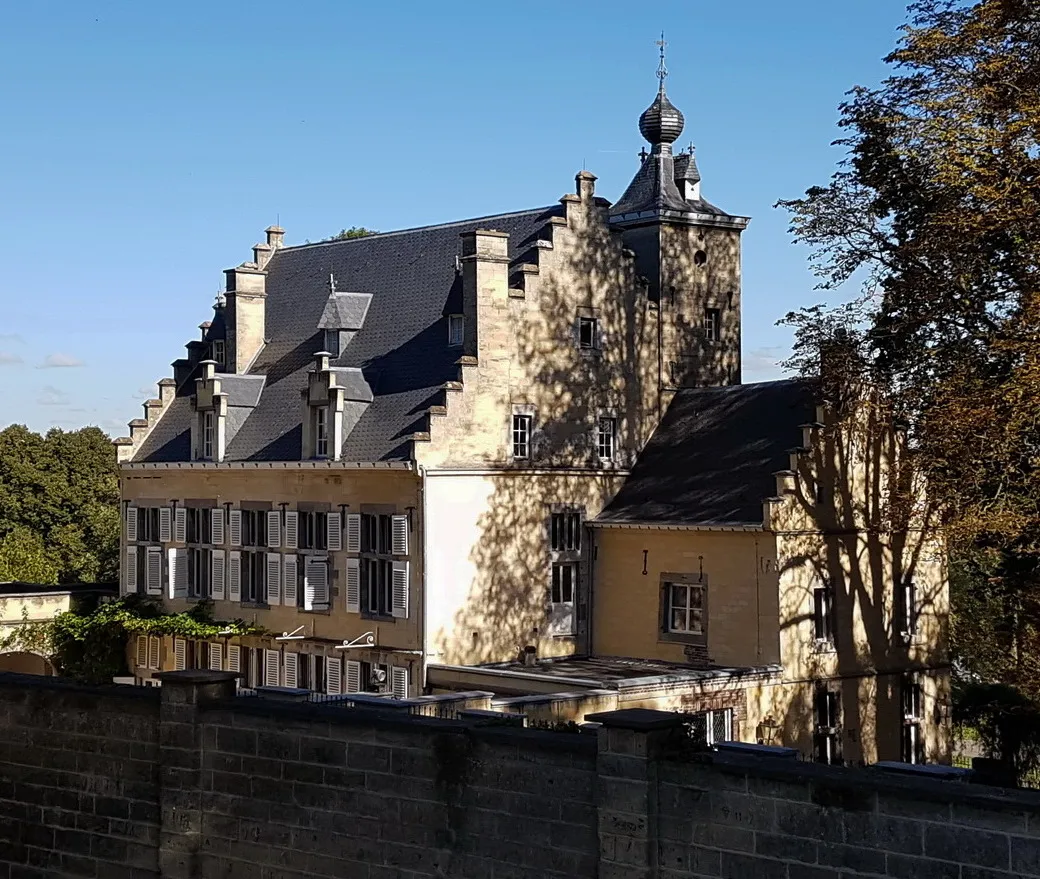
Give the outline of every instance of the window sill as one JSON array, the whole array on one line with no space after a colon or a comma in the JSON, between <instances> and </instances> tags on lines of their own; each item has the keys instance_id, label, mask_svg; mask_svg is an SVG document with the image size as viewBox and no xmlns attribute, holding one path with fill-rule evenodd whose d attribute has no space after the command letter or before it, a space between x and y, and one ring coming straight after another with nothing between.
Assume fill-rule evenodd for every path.
<instances>
[{"instance_id":1,"label":"window sill","mask_svg":"<svg viewBox=\"0 0 1040 879\"><path fill-rule=\"evenodd\" d=\"M706 635L700 634L693 634L674 632L659 632L658 639L658 643L680 643L706 646L707 642Z\"/></svg>"},{"instance_id":2,"label":"window sill","mask_svg":"<svg viewBox=\"0 0 1040 879\"><path fill-rule=\"evenodd\" d=\"M812 651L813 654L837 654L836 646L833 641L817 640L813 642Z\"/></svg>"},{"instance_id":3,"label":"window sill","mask_svg":"<svg viewBox=\"0 0 1040 879\"><path fill-rule=\"evenodd\" d=\"M573 632L551 632L546 634L555 639L572 639L577 637L577 633Z\"/></svg>"},{"instance_id":4,"label":"window sill","mask_svg":"<svg viewBox=\"0 0 1040 879\"><path fill-rule=\"evenodd\" d=\"M271 605L267 603L254 602L250 601L241 601L240 603L242 607L246 607L250 608L268 610L271 608Z\"/></svg>"},{"instance_id":5,"label":"window sill","mask_svg":"<svg viewBox=\"0 0 1040 879\"><path fill-rule=\"evenodd\" d=\"M362 619L392 623L398 619L390 614L382 614L365 611L361 611L360 615Z\"/></svg>"},{"instance_id":6,"label":"window sill","mask_svg":"<svg viewBox=\"0 0 1040 879\"><path fill-rule=\"evenodd\" d=\"M331 604L328 605L321 605L310 608L302 607L297 607L298 612L310 614L331 615Z\"/></svg>"}]
</instances>

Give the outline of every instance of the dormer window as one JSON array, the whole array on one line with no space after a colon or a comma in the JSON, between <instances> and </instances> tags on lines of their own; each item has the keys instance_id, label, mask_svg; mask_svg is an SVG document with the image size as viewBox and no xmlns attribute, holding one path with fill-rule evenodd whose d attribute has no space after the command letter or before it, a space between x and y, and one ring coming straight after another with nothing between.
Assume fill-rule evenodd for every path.
<instances>
[{"instance_id":1,"label":"dormer window","mask_svg":"<svg viewBox=\"0 0 1040 879\"><path fill-rule=\"evenodd\" d=\"M328 407L315 407L315 456L319 458L325 458L329 457L329 411Z\"/></svg>"},{"instance_id":2,"label":"dormer window","mask_svg":"<svg viewBox=\"0 0 1040 879\"><path fill-rule=\"evenodd\" d=\"M448 342L449 346L455 347L463 345L464 339L464 315L449 315L448 320Z\"/></svg>"},{"instance_id":3,"label":"dormer window","mask_svg":"<svg viewBox=\"0 0 1040 879\"><path fill-rule=\"evenodd\" d=\"M202 458L205 460L213 460L214 455L215 425L214 412L211 410L205 410L202 416Z\"/></svg>"},{"instance_id":4,"label":"dormer window","mask_svg":"<svg viewBox=\"0 0 1040 879\"><path fill-rule=\"evenodd\" d=\"M340 337L340 331L337 329L326 329L324 332L324 348L334 358L339 357L341 352Z\"/></svg>"},{"instance_id":5,"label":"dormer window","mask_svg":"<svg viewBox=\"0 0 1040 879\"><path fill-rule=\"evenodd\" d=\"M211 359L215 361L221 369L226 366L225 345L225 340L221 339L216 339L211 341Z\"/></svg>"}]
</instances>

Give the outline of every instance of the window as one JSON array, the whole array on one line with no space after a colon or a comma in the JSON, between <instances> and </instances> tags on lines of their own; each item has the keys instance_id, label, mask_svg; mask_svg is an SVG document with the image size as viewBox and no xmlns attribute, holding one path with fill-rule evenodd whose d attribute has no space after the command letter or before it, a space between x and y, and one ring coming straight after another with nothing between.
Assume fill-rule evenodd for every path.
<instances>
[{"instance_id":1,"label":"window","mask_svg":"<svg viewBox=\"0 0 1040 879\"><path fill-rule=\"evenodd\" d=\"M210 594L211 550L192 547L189 547L187 555L188 565L188 571L187 584L189 597L196 598L207 598Z\"/></svg>"},{"instance_id":2,"label":"window","mask_svg":"<svg viewBox=\"0 0 1040 879\"><path fill-rule=\"evenodd\" d=\"M549 623L549 633L553 635L568 635L574 633L575 621L574 612L578 565L574 562L552 564L551 593L551 605Z\"/></svg>"},{"instance_id":3,"label":"window","mask_svg":"<svg viewBox=\"0 0 1040 879\"><path fill-rule=\"evenodd\" d=\"M668 612L667 623L669 632L683 634L703 636L705 632L705 621L704 608L705 588L704 584L681 583L666 583L668 602Z\"/></svg>"},{"instance_id":4,"label":"window","mask_svg":"<svg viewBox=\"0 0 1040 879\"><path fill-rule=\"evenodd\" d=\"M588 350L598 348L598 320L593 317L578 317L578 344L580 349Z\"/></svg>"},{"instance_id":5,"label":"window","mask_svg":"<svg viewBox=\"0 0 1040 879\"><path fill-rule=\"evenodd\" d=\"M552 552L581 552L581 529L582 514L578 512L566 512L552 513L550 521L550 546Z\"/></svg>"},{"instance_id":6,"label":"window","mask_svg":"<svg viewBox=\"0 0 1040 879\"><path fill-rule=\"evenodd\" d=\"M448 344L453 347L463 345L464 341L464 315L449 315L448 320Z\"/></svg>"},{"instance_id":7,"label":"window","mask_svg":"<svg viewBox=\"0 0 1040 879\"><path fill-rule=\"evenodd\" d=\"M902 705L903 709L902 728L902 762L917 764L926 762L921 720L922 716L923 692L922 686L911 674L902 679Z\"/></svg>"},{"instance_id":8,"label":"window","mask_svg":"<svg viewBox=\"0 0 1040 879\"><path fill-rule=\"evenodd\" d=\"M324 333L324 349L334 358L339 357L341 353L340 332L338 329L326 329Z\"/></svg>"},{"instance_id":9,"label":"window","mask_svg":"<svg viewBox=\"0 0 1040 879\"><path fill-rule=\"evenodd\" d=\"M834 639L833 622L833 590L829 584L816 586L813 591L814 609L814 637L817 642L823 644L833 644Z\"/></svg>"},{"instance_id":10,"label":"window","mask_svg":"<svg viewBox=\"0 0 1040 879\"><path fill-rule=\"evenodd\" d=\"M207 508L201 508L187 507L186 512L186 543L191 544L211 544L211 510Z\"/></svg>"},{"instance_id":11,"label":"window","mask_svg":"<svg viewBox=\"0 0 1040 879\"><path fill-rule=\"evenodd\" d=\"M916 634L918 625L918 612L916 586L913 580L907 580L902 583L900 590L899 602L901 633L907 640Z\"/></svg>"},{"instance_id":12,"label":"window","mask_svg":"<svg viewBox=\"0 0 1040 879\"><path fill-rule=\"evenodd\" d=\"M267 547L267 515L265 511L251 510L241 510L241 532L242 536L241 543L243 547Z\"/></svg>"},{"instance_id":13,"label":"window","mask_svg":"<svg viewBox=\"0 0 1040 879\"><path fill-rule=\"evenodd\" d=\"M838 693L829 690L821 686L815 690L814 709L815 733L814 738L815 762L841 765L840 740L840 709Z\"/></svg>"},{"instance_id":14,"label":"window","mask_svg":"<svg viewBox=\"0 0 1040 879\"><path fill-rule=\"evenodd\" d=\"M323 512L314 512L300 511L298 515L298 548L302 550L317 550L322 551L326 550L328 537L327 528L327 514Z\"/></svg>"},{"instance_id":15,"label":"window","mask_svg":"<svg viewBox=\"0 0 1040 879\"><path fill-rule=\"evenodd\" d=\"M390 670L389 665L362 661L360 665L360 691L379 693L388 692L390 688Z\"/></svg>"},{"instance_id":16,"label":"window","mask_svg":"<svg viewBox=\"0 0 1040 879\"><path fill-rule=\"evenodd\" d=\"M361 514L361 577L362 611L376 616L391 616L393 611L392 598L392 585L393 517L388 514Z\"/></svg>"},{"instance_id":17,"label":"window","mask_svg":"<svg viewBox=\"0 0 1040 879\"><path fill-rule=\"evenodd\" d=\"M328 418L329 412L328 407L317 407L315 410L315 456L319 458L327 458L329 455L329 433Z\"/></svg>"},{"instance_id":18,"label":"window","mask_svg":"<svg viewBox=\"0 0 1040 879\"><path fill-rule=\"evenodd\" d=\"M215 361L222 368L226 366L225 353L225 340L216 339L211 342L211 359Z\"/></svg>"},{"instance_id":19,"label":"window","mask_svg":"<svg viewBox=\"0 0 1040 879\"><path fill-rule=\"evenodd\" d=\"M703 325L704 338L708 341L717 341L720 339L721 327L721 315L718 309L707 308L704 312Z\"/></svg>"},{"instance_id":20,"label":"window","mask_svg":"<svg viewBox=\"0 0 1040 879\"><path fill-rule=\"evenodd\" d=\"M603 461L614 461L616 446L616 418L605 416L598 419L597 441L598 457Z\"/></svg>"},{"instance_id":21,"label":"window","mask_svg":"<svg viewBox=\"0 0 1040 879\"><path fill-rule=\"evenodd\" d=\"M719 743L733 740L733 712L732 708L726 708L683 715L683 720L691 739L696 743L707 746L711 746Z\"/></svg>"},{"instance_id":22,"label":"window","mask_svg":"<svg viewBox=\"0 0 1040 879\"><path fill-rule=\"evenodd\" d=\"M159 528L160 514L158 507L137 507L137 541L143 543L160 543L160 532Z\"/></svg>"},{"instance_id":23,"label":"window","mask_svg":"<svg viewBox=\"0 0 1040 879\"><path fill-rule=\"evenodd\" d=\"M203 412L202 417L202 458L205 460L212 460L214 455L214 411L208 410Z\"/></svg>"},{"instance_id":24,"label":"window","mask_svg":"<svg viewBox=\"0 0 1040 879\"><path fill-rule=\"evenodd\" d=\"M248 603L263 604L267 601L265 572L266 552L261 550L243 550L240 555L240 577L241 601Z\"/></svg>"},{"instance_id":25,"label":"window","mask_svg":"<svg viewBox=\"0 0 1040 879\"><path fill-rule=\"evenodd\" d=\"M512 421L512 435L513 459L529 459L531 455L531 447L530 447L533 416L525 414L514 414Z\"/></svg>"}]
</instances>

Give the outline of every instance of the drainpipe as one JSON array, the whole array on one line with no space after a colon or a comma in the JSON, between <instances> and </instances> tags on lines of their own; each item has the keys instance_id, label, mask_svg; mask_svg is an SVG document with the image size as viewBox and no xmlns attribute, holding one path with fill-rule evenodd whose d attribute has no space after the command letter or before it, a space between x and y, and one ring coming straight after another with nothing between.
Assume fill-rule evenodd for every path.
<instances>
[{"instance_id":1,"label":"drainpipe","mask_svg":"<svg viewBox=\"0 0 1040 879\"><path fill-rule=\"evenodd\" d=\"M421 650L421 692L425 693L427 682L427 633L425 624L427 613L427 605L429 593L428 562L426 531L427 520L426 470L422 465L418 465L418 473L420 480L418 489L419 495L418 509L420 513L421 520L416 530L421 542L422 576L421 581L422 599L419 603L420 646Z\"/></svg>"}]
</instances>

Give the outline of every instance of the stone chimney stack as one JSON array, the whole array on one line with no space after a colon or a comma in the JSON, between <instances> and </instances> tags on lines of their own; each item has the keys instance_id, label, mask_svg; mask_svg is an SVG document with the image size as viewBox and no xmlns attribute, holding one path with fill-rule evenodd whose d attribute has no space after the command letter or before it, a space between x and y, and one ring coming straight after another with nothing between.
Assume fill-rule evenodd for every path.
<instances>
[{"instance_id":1,"label":"stone chimney stack","mask_svg":"<svg viewBox=\"0 0 1040 879\"><path fill-rule=\"evenodd\" d=\"M227 326L227 346L226 357L228 370L238 374L246 372L263 346L265 338L266 272L255 263L244 263L239 266L225 271L227 291L226 295L225 318Z\"/></svg>"},{"instance_id":2,"label":"stone chimney stack","mask_svg":"<svg viewBox=\"0 0 1040 879\"><path fill-rule=\"evenodd\" d=\"M284 237L285 233L284 229L279 226L270 226L264 231L266 232L267 244L273 251L284 247Z\"/></svg>"}]
</instances>

